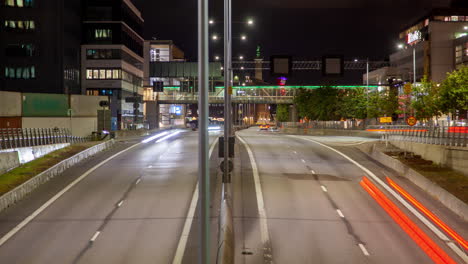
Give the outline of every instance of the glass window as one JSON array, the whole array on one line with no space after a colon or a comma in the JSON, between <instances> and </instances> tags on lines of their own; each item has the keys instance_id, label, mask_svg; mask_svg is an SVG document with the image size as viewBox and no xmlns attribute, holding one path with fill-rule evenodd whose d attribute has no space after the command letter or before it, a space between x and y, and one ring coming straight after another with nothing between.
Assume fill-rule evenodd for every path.
<instances>
[{"instance_id":1,"label":"glass window","mask_svg":"<svg viewBox=\"0 0 468 264\"><path fill-rule=\"evenodd\" d=\"M93 71L93 79L99 79L99 70L95 69Z\"/></svg>"},{"instance_id":2,"label":"glass window","mask_svg":"<svg viewBox=\"0 0 468 264\"><path fill-rule=\"evenodd\" d=\"M8 6L12 7L15 6L15 0L5 0L5 5Z\"/></svg>"},{"instance_id":3,"label":"glass window","mask_svg":"<svg viewBox=\"0 0 468 264\"><path fill-rule=\"evenodd\" d=\"M15 78L15 69L11 67L9 69L9 74L10 78Z\"/></svg>"},{"instance_id":4,"label":"glass window","mask_svg":"<svg viewBox=\"0 0 468 264\"><path fill-rule=\"evenodd\" d=\"M105 79L106 77L105 78L106 74L106 70L104 69L100 69L99 72L99 79Z\"/></svg>"},{"instance_id":5,"label":"glass window","mask_svg":"<svg viewBox=\"0 0 468 264\"><path fill-rule=\"evenodd\" d=\"M87 69L86 72L86 79L93 79L93 70L89 69Z\"/></svg>"},{"instance_id":6,"label":"glass window","mask_svg":"<svg viewBox=\"0 0 468 264\"><path fill-rule=\"evenodd\" d=\"M111 69L107 69L106 72L106 79L112 79L112 70Z\"/></svg>"},{"instance_id":7,"label":"glass window","mask_svg":"<svg viewBox=\"0 0 468 264\"><path fill-rule=\"evenodd\" d=\"M17 21L17 27L20 29L24 29L25 27L24 26L24 22L22 21Z\"/></svg>"},{"instance_id":8,"label":"glass window","mask_svg":"<svg viewBox=\"0 0 468 264\"><path fill-rule=\"evenodd\" d=\"M121 79L121 72L120 74L121 70L119 69L114 69L113 72L113 79Z\"/></svg>"},{"instance_id":9,"label":"glass window","mask_svg":"<svg viewBox=\"0 0 468 264\"><path fill-rule=\"evenodd\" d=\"M16 3L17 7L24 7L23 0L16 0Z\"/></svg>"},{"instance_id":10,"label":"glass window","mask_svg":"<svg viewBox=\"0 0 468 264\"><path fill-rule=\"evenodd\" d=\"M24 5L27 7L32 7L33 5L33 0L24 0Z\"/></svg>"}]
</instances>

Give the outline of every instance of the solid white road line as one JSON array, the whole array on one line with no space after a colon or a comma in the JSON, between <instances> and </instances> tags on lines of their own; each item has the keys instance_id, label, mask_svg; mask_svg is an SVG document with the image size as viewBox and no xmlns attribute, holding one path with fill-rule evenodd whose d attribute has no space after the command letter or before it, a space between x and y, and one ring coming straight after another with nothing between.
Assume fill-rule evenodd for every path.
<instances>
[{"instance_id":1,"label":"solid white road line","mask_svg":"<svg viewBox=\"0 0 468 264\"><path fill-rule=\"evenodd\" d=\"M336 210L338 214L341 218L344 218L344 216L340 209L336 209Z\"/></svg>"},{"instance_id":2,"label":"solid white road line","mask_svg":"<svg viewBox=\"0 0 468 264\"><path fill-rule=\"evenodd\" d=\"M122 203L123 205L123 200L121 201L117 204L117 207L121 207Z\"/></svg>"},{"instance_id":3,"label":"solid white road line","mask_svg":"<svg viewBox=\"0 0 468 264\"><path fill-rule=\"evenodd\" d=\"M90 240L92 242L94 242L100 234L102 232L99 231L98 230Z\"/></svg>"},{"instance_id":4,"label":"solid white road line","mask_svg":"<svg viewBox=\"0 0 468 264\"><path fill-rule=\"evenodd\" d=\"M135 181L135 185L139 185L138 184L141 180L141 178L138 178L136 182Z\"/></svg>"},{"instance_id":5,"label":"solid white road line","mask_svg":"<svg viewBox=\"0 0 468 264\"><path fill-rule=\"evenodd\" d=\"M307 162L303 159L300 160L304 163L305 163Z\"/></svg>"},{"instance_id":6,"label":"solid white road line","mask_svg":"<svg viewBox=\"0 0 468 264\"><path fill-rule=\"evenodd\" d=\"M237 136L239 140L243 143L248 153L251 163L254 180L256 193L257 203L259 214L261 237L263 246L270 244L270 239L268 231L267 219L265 207L259 175L258 168L252 151L247 143L239 136Z\"/></svg>"},{"instance_id":7,"label":"solid white road line","mask_svg":"<svg viewBox=\"0 0 468 264\"><path fill-rule=\"evenodd\" d=\"M363 244L359 243L358 245L365 256L369 256L370 255L369 253Z\"/></svg>"},{"instance_id":8,"label":"solid white road line","mask_svg":"<svg viewBox=\"0 0 468 264\"><path fill-rule=\"evenodd\" d=\"M195 187L189 209L179 241L177 247L176 252L174 258L172 262L174 264L178 264L182 263L183 258L185 251L192 224L199 197L199 192L198 188L199 184L198 179ZM217 138L212 144L209 151L209 157L210 157L218 140Z\"/></svg>"},{"instance_id":9,"label":"solid white road line","mask_svg":"<svg viewBox=\"0 0 468 264\"><path fill-rule=\"evenodd\" d=\"M341 152L331 147L321 143L315 140L308 138L290 135L289 137L292 137L310 141L320 145L333 151L340 155L361 169L370 177L387 191L414 215L423 223L442 240L460 257L468 264L468 256L454 243L442 232L435 226L426 218L422 215L404 199L399 195L395 191L368 169L348 156Z\"/></svg>"},{"instance_id":10,"label":"solid white road line","mask_svg":"<svg viewBox=\"0 0 468 264\"><path fill-rule=\"evenodd\" d=\"M312 175L313 174L316 174L314 170L311 170Z\"/></svg>"},{"instance_id":11,"label":"solid white road line","mask_svg":"<svg viewBox=\"0 0 468 264\"><path fill-rule=\"evenodd\" d=\"M0 239L0 246L1 246L19 231L36 217L69 190L81 181L98 168L112 159L125 152L135 147L140 145L142 143L138 143L131 146L115 154L103 161L93 167L80 176L51 198L40 207L33 212L32 214L27 217L11 230Z\"/></svg>"},{"instance_id":12,"label":"solid white road line","mask_svg":"<svg viewBox=\"0 0 468 264\"><path fill-rule=\"evenodd\" d=\"M324 192L327 192L327 188L326 187L322 185L321 187Z\"/></svg>"}]
</instances>

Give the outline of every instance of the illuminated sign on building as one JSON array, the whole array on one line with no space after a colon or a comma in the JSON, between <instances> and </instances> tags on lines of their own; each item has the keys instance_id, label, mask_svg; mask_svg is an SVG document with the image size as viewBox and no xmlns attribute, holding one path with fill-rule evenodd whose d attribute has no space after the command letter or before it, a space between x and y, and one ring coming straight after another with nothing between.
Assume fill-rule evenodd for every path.
<instances>
[{"instance_id":1,"label":"illuminated sign on building","mask_svg":"<svg viewBox=\"0 0 468 264\"><path fill-rule=\"evenodd\" d=\"M407 44L414 44L422 40L422 35L421 31L417 30L413 32L407 34Z\"/></svg>"}]
</instances>

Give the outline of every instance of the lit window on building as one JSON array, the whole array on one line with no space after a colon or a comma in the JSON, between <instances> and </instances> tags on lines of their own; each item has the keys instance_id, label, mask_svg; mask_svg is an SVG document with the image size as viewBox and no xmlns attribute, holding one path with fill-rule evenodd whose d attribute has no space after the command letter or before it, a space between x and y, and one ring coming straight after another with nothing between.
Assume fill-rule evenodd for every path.
<instances>
[{"instance_id":1,"label":"lit window on building","mask_svg":"<svg viewBox=\"0 0 468 264\"><path fill-rule=\"evenodd\" d=\"M458 64L462 62L462 58L463 54L462 45L458 45L457 47L456 45L455 52L455 63Z\"/></svg>"},{"instance_id":2,"label":"lit window on building","mask_svg":"<svg viewBox=\"0 0 468 264\"><path fill-rule=\"evenodd\" d=\"M118 49L87 49L86 52L87 59L93 60L106 59L121 59L121 51Z\"/></svg>"},{"instance_id":3,"label":"lit window on building","mask_svg":"<svg viewBox=\"0 0 468 264\"><path fill-rule=\"evenodd\" d=\"M110 29L95 29L94 31L94 35L95 39L111 39L112 37L112 30Z\"/></svg>"},{"instance_id":4,"label":"lit window on building","mask_svg":"<svg viewBox=\"0 0 468 264\"><path fill-rule=\"evenodd\" d=\"M36 77L35 66L27 66L25 67L5 67L5 78L10 79L35 79Z\"/></svg>"},{"instance_id":5,"label":"lit window on building","mask_svg":"<svg viewBox=\"0 0 468 264\"><path fill-rule=\"evenodd\" d=\"M4 28L7 30L27 31L31 31L35 30L35 21L31 20L22 20L18 21L14 20L5 20L4 23Z\"/></svg>"},{"instance_id":6,"label":"lit window on building","mask_svg":"<svg viewBox=\"0 0 468 264\"><path fill-rule=\"evenodd\" d=\"M33 7L34 3L34 1L32 0L4 0L4 5L10 7Z\"/></svg>"},{"instance_id":7,"label":"lit window on building","mask_svg":"<svg viewBox=\"0 0 468 264\"><path fill-rule=\"evenodd\" d=\"M86 69L86 79L91 80L91 79L104 80L108 80L121 79L121 69L120 69L119 69L99 68L101 69Z\"/></svg>"}]
</instances>

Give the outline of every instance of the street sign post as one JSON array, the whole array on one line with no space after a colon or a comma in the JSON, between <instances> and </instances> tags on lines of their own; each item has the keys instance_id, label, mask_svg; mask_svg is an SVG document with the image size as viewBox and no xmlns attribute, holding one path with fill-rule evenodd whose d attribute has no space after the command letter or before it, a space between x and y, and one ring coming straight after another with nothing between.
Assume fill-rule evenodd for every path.
<instances>
[{"instance_id":1,"label":"street sign post","mask_svg":"<svg viewBox=\"0 0 468 264\"><path fill-rule=\"evenodd\" d=\"M406 121L409 126L413 126L417 123L417 119L413 116L409 116L411 117L408 117Z\"/></svg>"}]
</instances>

